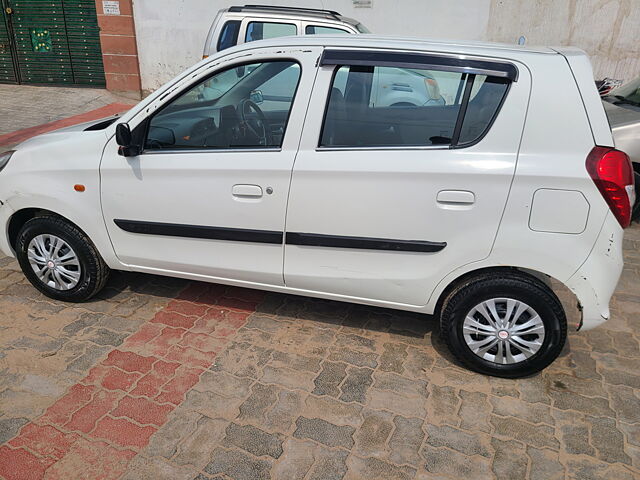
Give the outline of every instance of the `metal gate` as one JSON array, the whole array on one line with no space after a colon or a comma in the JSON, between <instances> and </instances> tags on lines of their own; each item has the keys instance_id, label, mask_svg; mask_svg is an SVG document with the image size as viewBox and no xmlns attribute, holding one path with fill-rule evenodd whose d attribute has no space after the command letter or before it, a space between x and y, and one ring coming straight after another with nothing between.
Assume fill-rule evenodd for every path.
<instances>
[{"instance_id":1,"label":"metal gate","mask_svg":"<svg viewBox=\"0 0 640 480\"><path fill-rule=\"evenodd\" d=\"M0 47L0 82L9 83L40 84L66 84L104 86L105 80L97 19L94 0L1 0L3 9L3 21L0 25L0 43L4 48Z\"/></svg>"}]
</instances>

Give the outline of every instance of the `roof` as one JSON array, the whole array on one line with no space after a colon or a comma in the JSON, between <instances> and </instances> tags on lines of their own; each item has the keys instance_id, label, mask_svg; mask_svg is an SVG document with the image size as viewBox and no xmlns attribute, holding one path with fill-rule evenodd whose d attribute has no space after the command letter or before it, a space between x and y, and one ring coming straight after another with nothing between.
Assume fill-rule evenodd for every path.
<instances>
[{"instance_id":1,"label":"roof","mask_svg":"<svg viewBox=\"0 0 640 480\"><path fill-rule=\"evenodd\" d=\"M441 40L362 34L356 35L311 35L282 37L254 42L245 43L227 50L246 50L251 48L266 47L322 46L326 47L395 49L412 51L428 51L452 53L461 53L461 49L466 53L478 55L501 56L508 52L520 54L549 54L558 55L557 51L552 48L546 47L522 46L514 44L469 41Z\"/></svg>"},{"instance_id":2,"label":"roof","mask_svg":"<svg viewBox=\"0 0 640 480\"><path fill-rule=\"evenodd\" d=\"M225 10L230 13L248 13L260 15L268 15L282 17L291 17L296 19L307 20L311 19L315 20L319 19L347 23L354 25L358 24L358 21L342 16L339 12L331 10L317 9L297 7L262 5L246 5L242 6L231 6Z\"/></svg>"}]
</instances>

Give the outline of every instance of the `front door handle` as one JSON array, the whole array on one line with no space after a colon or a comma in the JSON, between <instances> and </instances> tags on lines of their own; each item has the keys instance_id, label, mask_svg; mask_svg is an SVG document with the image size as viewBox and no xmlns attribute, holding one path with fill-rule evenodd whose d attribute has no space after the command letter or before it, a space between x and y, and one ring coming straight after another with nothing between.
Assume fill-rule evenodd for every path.
<instances>
[{"instance_id":1,"label":"front door handle","mask_svg":"<svg viewBox=\"0 0 640 480\"><path fill-rule=\"evenodd\" d=\"M475 203L475 197L474 193L470 191L456 190L443 190L438 193L437 198L437 202L441 204L447 204L470 205Z\"/></svg>"},{"instance_id":2,"label":"front door handle","mask_svg":"<svg viewBox=\"0 0 640 480\"><path fill-rule=\"evenodd\" d=\"M258 185L244 184L235 184L232 189L232 194L234 197L247 198L247 197L254 198L258 198L263 196L263 192L262 188Z\"/></svg>"}]
</instances>

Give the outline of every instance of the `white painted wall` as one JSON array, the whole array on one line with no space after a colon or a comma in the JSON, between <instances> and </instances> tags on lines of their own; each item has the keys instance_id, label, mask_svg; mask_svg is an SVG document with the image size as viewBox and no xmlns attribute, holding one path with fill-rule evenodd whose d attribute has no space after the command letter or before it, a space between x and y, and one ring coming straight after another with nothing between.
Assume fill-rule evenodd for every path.
<instances>
[{"instance_id":1,"label":"white painted wall","mask_svg":"<svg viewBox=\"0 0 640 480\"><path fill-rule=\"evenodd\" d=\"M286 5L337 10L344 15L358 19L374 33L424 37L497 41L515 43L520 35L525 35L529 44L572 45L582 48L591 55L597 79L606 76L629 79L640 75L640 0L373 0L373 8L355 8L350 0L169 0L134 0L134 12L143 91L152 91L200 59L208 30L218 10L229 6L250 3Z\"/></svg>"}]
</instances>

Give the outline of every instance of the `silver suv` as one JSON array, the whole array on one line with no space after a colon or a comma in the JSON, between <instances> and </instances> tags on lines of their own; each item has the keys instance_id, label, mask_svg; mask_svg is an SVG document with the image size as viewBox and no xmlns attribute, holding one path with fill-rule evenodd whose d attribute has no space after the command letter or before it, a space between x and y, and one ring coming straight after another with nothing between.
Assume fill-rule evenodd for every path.
<instances>
[{"instance_id":1,"label":"silver suv","mask_svg":"<svg viewBox=\"0 0 640 480\"><path fill-rule=\"evenodd\" d=\"M369 33L368 29L356 20L345 17L336 11L315 9L278 6L251 5L233 6L219 11L210 28L203 53L203 59L217 52L236 45L253 41L293 35L314 35Z\"/></svg>"}]
</instances>

